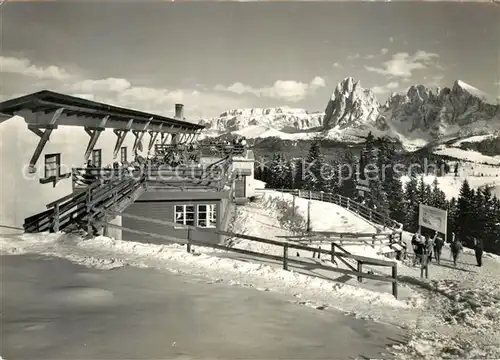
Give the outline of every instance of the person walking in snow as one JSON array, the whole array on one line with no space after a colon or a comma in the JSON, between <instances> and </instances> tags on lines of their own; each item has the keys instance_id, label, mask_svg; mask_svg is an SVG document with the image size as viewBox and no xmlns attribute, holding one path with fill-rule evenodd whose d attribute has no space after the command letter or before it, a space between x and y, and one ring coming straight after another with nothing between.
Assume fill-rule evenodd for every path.
<instances>
[{"instance_id":1,"label":"person walking in snow","mask_svg":"<svg viewBox=\"0 0 500 360\"><path fill-rule=\"evenodd\" d=\"M444 241L443 236L442 238L436 230L436 232L433 240L434 242L434 244L433 249L435 258L438 265L440 264L441 255L443 246L444 246Z\"/></svg>"},{"instance_id":2,"label":"person walking in snow","mask_svg":"<svg viewBox=\"0 0 500 360\"><path fill-rule=\"evenodd\" d=\"M432 261L433 255L434 241L427 235L425 238L424 248L425 247L424 253L427 254L427 263L431 263Z\"/></svg>"},{"instance_id":3,"label":"person walking in snow","mask_svg":"<svg viewBox=\"0 0 500 360\"><path fill-rule=\"evenodd\" d=\"M461 251L462 251L463 247L462 243L456 237L454 233L452 233L452 242L450 248L452 255L453 262L455 267L456 267L458 258Z\"/></svg>"},{"instance_id":4,"label":"person walking in snow","mask_svg":"<svg viewBox=\"0 0 500 360\"><path fill-rule=\"evenodd\" d=\"M415 255L413 263L413 267L414 266L418 263L422 263L422 257L424 249L424 246L422 238L420 232L418 232L413 235L411 243L412 243L414 255Z\"/></svg>"},{"instance_id":5,"label":"person walking in snow","mask_svg":"<svg viewBox=\"0 0 500 360\"><path fill-rule=\"evenodd\" d=\"M473 239L474 241L474 247L475 255L477 263L477 266L480 267L482 266L482 259L483 255L484 247L482 239L480 240L474 237Z\"/></svg>"}]
</instances>

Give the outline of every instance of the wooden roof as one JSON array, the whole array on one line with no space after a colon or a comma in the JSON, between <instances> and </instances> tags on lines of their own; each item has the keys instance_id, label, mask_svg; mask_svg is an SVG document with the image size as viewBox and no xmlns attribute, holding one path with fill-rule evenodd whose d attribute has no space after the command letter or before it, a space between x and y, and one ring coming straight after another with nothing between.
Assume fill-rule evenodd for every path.
<instances>
[{"instance_id":1,"label":"wooden roof","mask_svg":"<svg viewBox=\"0 0 500 360\"><path fill-rule=\"evenodd\" d=\"M174 118L153 114L131 109L116 106L67 95L47 90L37 92L20 97L8 100L0 103L0 113L8 114L13 116L18 112L22 110L29 110L33 112L43 112L47 113L56 111L57 109L64 108L67 115L85 116L99 119L107 116L113 120L127 122L132 119L144 122L150 121L157 124L161 123L168 126L191 130L202 130L205 126Z\"/></svg>"}]
</instances>

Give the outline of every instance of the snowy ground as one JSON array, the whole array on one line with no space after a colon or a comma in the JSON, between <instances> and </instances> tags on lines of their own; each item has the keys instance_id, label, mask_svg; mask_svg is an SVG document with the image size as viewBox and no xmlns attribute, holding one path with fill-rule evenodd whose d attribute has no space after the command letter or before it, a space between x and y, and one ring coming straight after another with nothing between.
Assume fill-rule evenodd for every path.
<instances>
[{"instance_id":1,"label":"snowy ground","mask_svg":"<svg viewBox=\"0 0 500 360\"><path fill-rule=\"evenodd\" d=\"M496 158L496 157L484 155L479 152L452 147L441 146L434 151L435 154L450 156L455 158L473 162L480 163L495 165L500 165L500 159Z\"/></svg>"},{"instance_id":2,"label":"snowy ground","mask_svg":"<svg viewBox=\"0 0 500 360\"><path fill-rule=\"evenodd\" d=\"M498 178L495 174L500 174L500 168L489 169L488 167L489 173L484 170L482 171L488 176L472 176L464 174L457 177L451 174L437 178L439 187L446 195L447 199L458 198L461 185L465 179L469 182L470 186L475 189L485 186L493 186L495 189L500 187L500 175ZM436 178L434 175L428 175L424 177L424 183L431 185ZM403 176L402 179L403 184L406 184L409 180L409 176Z\"/></svg>"},{"instance_id":3,"label":"snowy ground","mask_svg":"<svg viewBox=\"0 0 500 360\"><path fill-rule=\"evenodd\" d=\"M195 248L195 254L188 254L184 247L172 245L152 245L115 240L103 237L87 240L71 235L52 234L44 236L25 235L20 237L3 237L1 247L2 252L13 254L38 253L62 257L83 265L107 269L117 268L126 265L170 270L174 272L204 276L216 281L280 293L294 298L306 305L318 308L330 307L352 314L359 318L374 319L399 326L408 331L411 341L394 349L395 356L401 359L428 358L432 356L448 358L491 358L500 357L500 263L496 257L485 257L485 265L481 268L475 267L472 255L464 254L457 269L450 267L449 254L445 251L443 265L431 265L429 281L420 279L418 270L401 263L398 267L401 292L405 294L398 301L388 293L371 289L377 285L368 281L360 286L348 279L332 281L324 276L306 276L300 268L289 272L282 270L278 264L230 258L223 252L215 252L211 249ZM271 194L259 202L240 207L234 231L269 238L292 234L304 223L304 204L297 202L296 212L284 209L283 201ZM313 203L311 211L313 228L325 230L358 231L374 230L373 226L349 212L332 204L320 204L316 212ZM348 250L359 255L374 256L375 249L369 246L351 246ZM234 246L251 249L254 245L240 241ZM272 253L278 249L268 247L259 249ZM379 268L373 268L374 272L385 272ZM301 257L311 256L302 252Z\"/></svg>"},{"instance_id":4,"label":"snowy ground","mask_svg":"<svg viewBox=\"0 0 500 360\"><path fill-rule=\"evenodd\" d=\"M164 271L124 267L111 271L89 269L61 259L36 255L2 256L2 284L1 353L7 359L238 359L286 358L291 359L325 359L333 356L343 358L380 357L386 346L403 337L402 331L395 327L350 317L331 309L316 310L300 305L295 298L271 292L257 292L252 289L208 281L203 278L179 275Z\"/></svg>"}]
</instances>

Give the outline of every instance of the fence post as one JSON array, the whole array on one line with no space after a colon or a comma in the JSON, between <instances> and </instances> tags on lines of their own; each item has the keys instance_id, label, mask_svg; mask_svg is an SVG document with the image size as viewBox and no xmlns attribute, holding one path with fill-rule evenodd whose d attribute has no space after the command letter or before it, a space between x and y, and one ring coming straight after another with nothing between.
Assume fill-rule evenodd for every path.
<instances>
[{"instance_id":1,"label":"fence post","mask_svg":"<svg viewBox=\"0 0 500 360\"><path fill-rule=\"evenodd\" d=\"M90 204L92 200L91 191L91 189L87 189L86 192L87 192L86 197L86 203L87 211L90 211Z\"/></svg>"},{"instance_id":2,"label":"fence post","mask_svg":"<svg viewBox=\"0 0 500 360\"><path fill-rule=\"evenodd\" d=\"M309 200L311 200L312 194L311 190L309 190L308 197Z\"/></svg>"},{"instance_id":3,"label":"fence post","mask_svg":"<svg viewBox=\"0 0 500 360\"><path fill-rule=\"evenodd\" d=\"M323 201L323 191L320 191L320 201Z\"/></svg>"},{"instance_id":4,"label":"fence post","mask_svg":"<svg viewBox=\"0 0 500 360\"><path fill-rule=\"evenodd\" d=\"M372 221L373 215L372 217L373 213L373 212L370 208L369 217L370 222L374 222Z\"/></svg>"},{"instance_id":5,"label":"fence post","mask_svg":"<svg viewBox=\"0 0 500 360\"><path fill-rule=\"evenodd\" d=\"M340 194L338 194L338 205L341 206L342 202L341 204L341 199L342 199Z\"/></svg>"},{"instance_id":6,"label":"fence post","mask_svg":"<svg viewBox=\"0 0 500 360\"><path fill-rule=\"evenodd\" d=\"M283 245L283 268L284 270L288 270L288 243L285 242Z\"/></svg>"},{"instance_id":7,"label":"fence post","mask_svg":"<svg viewBox=\"0 0 500 360\"><path fill-rule=\"evenodd\" d=\"M350 198L347 198L347 209L350 210Z\"/></svg>"},{"instance_id":8,"label":"fence post","mask_svg":"<svg viewBox=\"0 0 500 360\"><path fill-rule=\"evenodd\" d=\"M295 208L296 200L296 196L297 195L293 194L292 199L292 212L294 216L295 214ZM300 190L299 191L300 193Z\"/></svg>"},{"instance_id":9,"label":"fence post","mask_svg":"<svg viewBox=\"0 0 500 360\"><path fill-rule=\"evenodd\" d=\"M333 242L331 242L331 262L334 263L335 261L335 243Z\"/></svg>"},{"instance_id":10,"label":"fence post","mask_svg":"<svg viewBox=\"0 0 500 360\"><path fill-rule=\"evenodd\" d=\"M358 273L362 273L362 269L363 265L362 261L358 261L357 266L357 271ZM362 276L358 275L357 277L357 281L361 283L362 281Z\"/></svg>"},{"instance_id":11,"label":"fence post","mask_svg":"<svg viewBox=\"0 0 500 360\"><path fill-rule=\"evenodd\" d=\"M397 300L398 296L398 292L397 275L397 264L395 263L392 268L392 276L395 280L392 284L392 291L393 295Z\"/></svg>"},{"instance_id":12,"label":"fence post","mask_svg":"<svg viewBox=\"0 0 500 360\"><path fill-rule=\"evenodd\" d=\"M59 220L59 215L60 217L59 208L59 203L56 203L54 207L54 217L53 222L54 232L59 232L59 225L60 227Z\"/></svg>"},{"instance_id":13,"label":"fence post","mask_svg":"<svg viewBox=\"0 0 500 360\"><path fill-rule=\"evenodd\" d=\"M188 228L187 239L187 252L190 253L191 253L191 239L192 241L191 236L192 236L191 232L191 228Z\"/></svg>"}]
</instances>

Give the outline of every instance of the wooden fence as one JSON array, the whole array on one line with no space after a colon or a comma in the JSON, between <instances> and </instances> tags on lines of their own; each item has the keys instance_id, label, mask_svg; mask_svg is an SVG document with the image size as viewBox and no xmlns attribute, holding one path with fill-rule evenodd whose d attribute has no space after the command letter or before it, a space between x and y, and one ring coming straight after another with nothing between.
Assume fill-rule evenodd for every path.
<instances>
[{"instance_id":1,"label":"wooden fence","mask_svg":"<svg viewBox=\"0 0 500 360\"><path fill-rule=\"evenodd\" d=\"M293 189L255 189L259 191L271 190L290 194L302 198L312 200L316 200L333 203L349 210L357 214L367 220L373 223L393 230L402 234L402 224L366 206L340 194Z\"/></svg>"},{"instance_id":2,"label":"wooden fence","mask_svg":"<svg viewBox=\"0 0 500 360\"><path fill-rule=\"evenodd\" d=\"M364 278L374 280L388 282L392 284L392 294L397 298L398 294L397 289L397 263L395 262L361 256L351 254L342 247L332 241L329 250L316 248L300 244L268 239L220 230L198 228L194 226L183 225L168 221L150 218L124 213L111 213L109 217L119 216L145 222L152 223L169 227L181 227L187 229L187 238L184 239L170 236L133 229L117 225L107 222L102 222L100 225L123 230L141 235L145 235L165 240L170 243L185 244L190 254L192 246L199 246L228 251L281 262L285 270L289 270L289 263L293 263L308 266L312 265L311 262L305 261L298 258L289 256L289 249L300 250L330 256L331 261L334 263L338 260L345 264L349 269L345 269L321 264L314 264L315 268L355 276L360 283ZM236 248L237 247L196 241L191 240L193 231L202 232L214 232L225 237L242 239L254 242L272 245L282 248L282 255L274 255ZM376 275L372 273L363 271L363 265L387 267L391 267L392 271L391 276L383 275ZM356 262L356 266L354 266L347 260L349 259Z\"/></svg>"},{"instance_id":3,"label":"wooden fence","mask_svg":"<svg viewBox=\"0 0 500 360\"><path fill-rule=\"evenodd\" d=\"M296 235L278 236L281 238L285 238L289 240L304 243L321 243L334 241L336 243L341 245L346 244L356 244L363 243L369 246L374 247L377 242L381 244L390 242L390 236L393 235L393 231L386 231L374 233L354 233L326 231L310 231L303 234Z\"/></svg>"}]
</instances>

